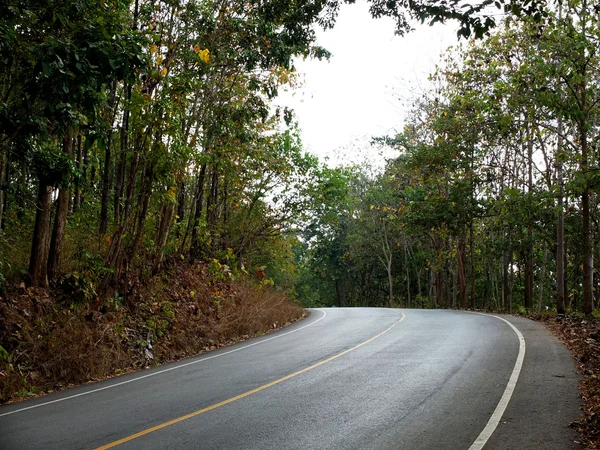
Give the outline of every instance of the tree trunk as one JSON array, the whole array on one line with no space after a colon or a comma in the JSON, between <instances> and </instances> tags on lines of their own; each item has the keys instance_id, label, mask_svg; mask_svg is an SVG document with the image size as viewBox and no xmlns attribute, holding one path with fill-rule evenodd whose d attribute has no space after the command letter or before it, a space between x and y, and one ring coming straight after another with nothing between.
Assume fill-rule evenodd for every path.
<instances>
[{"instance_id":1,"label":"tree trunk","mask_svg":"<svg viewBox=\"0 0 600 450\"><path fill-rule=\"evenodd\" d=\"M470 246L471 272L471 306L474 311L476 308L475 279L476 274L475 271L475 257L473 221L471 219L470 226L469 234Z\"/></svg>"},{"instance_id":2,"label":"tree trunk","mask_svg":"<svg viewBox=\"0 0 600 450\"><path fill-rule=\"evenodd\" d=\"M201 243L200 243L198 230L202 216L203 210L204 190L207 165L203 164L198 175L196 193L195 210L193 220L188 222L191 227L191 257L196 258L200 257L201 247Z\"/></svg>"},{"instance_id":3,"label":"tree trunk","mask_svg":"<svg viewBox=\"0 0 600 450\"><path fill-rule=\"evenodd\" d=\"M334 304L336 306L340 307L342 306L341 295L339 285L339 280L335 278L334 283L336 295L336 300Z\"/></svg>"},{"instance_id":4,"label":"tree trunk","mask_svg":"<svg viewBox=\"0 0 600 450\"><path fill-rule=\"evenodd\" d=\"M57 203L55 219L49 250L47 275L50 282L54 281L58 278L62 256L64 235L67 221L67 216L69 208L70 194L70 190L68 187L68 180L59 189L59 193ZM70 158L72 158L73 152L73 130L72 126L68 126L63 142L63 152Z\"/></svg>"},{"instance_id":5,"label":"tree trunk","mask_svg":"<svg viewBox=\"0 0 600 450\"><path fill-rule=\"evenodd\" d=\"M125 91L125 106L123 114L120 132L120 156L117 171L114 199L114 221L116 225L120 223L122 209L121 198L123 194L125 182L126 157L128 148L129 122L129 103L131 99L131 86L127 84L124 89Z\"/></svg>"},{"instance_id":6,"label":"tree trunk","mask_svg":"<svg viewBox=\"0 0 600 450\"><path fill-rule=\"evenodd\" d=\"M436 307L443 307L445 304L444 292L443 285L444 285L443 280L443 270L441 269L436 271L435 277L436 293Z\"/></svg>"},{"instance_id":7,"label":"tree trunk","mask_svg":"<svg viewBox=\"0 0 600 450\"><path fill-rule=\"evenodd\" d=\"M541 313L542 309L542 306L544 302L544 289L546 273L547 263L547 252L548 250L546 244L544 243L543 259L540 280L540 287L538 307L538 313Z\"/></svg>"},{"instance_id":8,"label":"tree trunk","mask_svg":"<svg viewBox=\"0 0 600 450\"><path fill-rule=\"evenodd\" d=\"M177 222L182 224L184 222L185 214L186 197L185 192L186 187L184 179L183 179L177 183ZM179 236L180 231L178 231Z\"/></svg>"},{"instance_id":9,"label":"tree trunk","mask_svg":"<svg viewBox=\"0 0 600 450\"><path fill-rule=\"evenodd\" d=\"M211 243L210 247L212 256L215 251L218 247L219 234L218 225L219 207L218 203L219 181L219 171L216 163L214 164L211 173L211 181L209 194L206 205L206 212L208 231L211 236Z\"/></svg>"},{"instance_id":10,"label":"tree trunk","mask_svg":"<svg viewBox=\"0 0 600 450\"><path fill-rule=\"evenodd\" d=\"M502 282L502 307L504 311L506 311L509 303L509 269L508 252L504 251L503 254L503 268L502 273L503 271Z\"/></svg>"},{"instance_id":11,"label":"tree trunk","mask_svg":"<svg viewBox=\"0 0 600 450\"><path fill-rule=\"evenodd\" d=\"M111 174L111 167L112 161L111 157L113 138L113 133L112 128L108 133L108 137L105 152L104 164L102 182L101 207L100 218L99 234L102 235L106 234L108 230L108 204L112 181Z\"/></svg>"},{"instance_id":12,"label":"tree trunk","mask_svg":"<svg viewBox=\"0 0 600 450\"><path fill-rule=\"evenodd\" d=\"M73 210L74 212L78 210L82 202L82 183L80 177L77 177L75 185L75 194L73 202ZM78 134L77 139L77 143L76 166L80 174L81 173L83 166L82 138L80 134Z\"/></svg>"},{"instance_id":13,"label":"tree trunk","mask_svg":"<svg viewBox=\"0 0 600 450\"><path fill-rule=\"evenodd\" d=\"M461 308L466 309L467 307L467 299L466 294L467 284L465 267L466 253L466 241L465 236L461 233L458 239L457 264L457 271L458 293L459 303Z\"/></svg>"},{"instance_id":14,"label":"tree trunk","mask_svg":"<svg viewBox=\"0 0 600 450\"><path fill-rule=\"evenodd\" d=\"M393 286L392 265L391 254L388 259L387 264L386 270L387 272L389 289L388 294L389 295L388 302L390 308L393 307Z\"/></svg>"},{"instance_id":15,"label":"tree trunk","mask_svg":"<svg viewBox=\"0 0 600 450\"><path fill-rule=\"evenodd\" d=\"M149 202L152 191L152 184L154 173L153 167L151 164L144 172L144 179L141 190L140 197L141 207L138 212L137 223L135 227L134 238L128 253L128 257L130 261L134 259L138 250L144 230L147 215L149 207Z\"/></svg>"},{"instance_id":16,"label":"tree trunk","mask_svg":"<svg viewBox=\"0 0 600 450\"><path fill-rule=\"evenodd\" d=\"M533 294L534 280L533 261L532 256L530 253L530 249L527 250L527 255L525 259L525 291L524 295L525 299L525 308L529 311L533 311Z\"/></svg>"},{"instance_id":17,"label":"tree trunk","mask_svg":"<svg viewBox=\"0 0 600 450\"><path fill-rule=\"evenodd\" d=\"M39 180L39 186L36 207L36 218L33 236L29 268L32 285L38 287L44 287L48 286L47 269L48 255L50 240L50 228L52 199L53 187L44 180Z\"/></svg>"},{"instance_id":18,"label":"tree trunk","mask_svg":"<svg viewBox=\"0 0 600 450\"><path fill-rule=\"evenodd\" d=\"M563 257L564 259L563 263L564 273L564 283L563 287L565 302L565 310L567 311L571 309L571 296L569 295L568 284L567 270L568 264L568 252L566 246L566 242L565 244L565 249Z\"/></svg>"},{"instance_id":19,"label":"tree trunk","mask_svg":"<svg viewBox=\"0 0 600 450\"><path fill-rule=\"evenodd\" d=\"M112 179L111 175L112 171L112 149L114 137L113 128L117 105L116 95L117 82L115 78L112 83L109 104L112 112L105 150L102 180L101 209L100 216L99 234L102 235L106 234L108 229L108 209L109 197L112 183Z\"/></svg>"},{"instance_id":20,"label":"tree trunk","mask_svg":"<svg viewBox=\"0 0 600 450\"><path fill-rule=\"evenodd\" d=\"M19 175L19 180L17 190L16 199L18 208L17 209L17 218L19 222L23 222L25 218L25 209L26 207L25 202L27 187L27 162L23 158L21 165L21 172Z\"/></svg>"},{"instance_id":21,"label":"tree trunk","mask_svg":"<svg viewBox=\"0 0 600 450\"><path fill-rule=\"evenodd\" d=\"M533 311L534 289L534 278L533 255L533 216L532 218L533 210L532 198L533 184L533 147L532 126L528 120L526 125L527 141L527 165L528 175L527 184L529 197L528 200L529 207L528 213L528 220L527 245L525 257L525 308L529 311Z\"/></svg>"},{"instance_id":22,"label":"tree trunk","mask_svg":"<svg viewBox=\"0 0 600 450\"><path fill-rule=\"evenodd\" d=\"M559 187L558 201L556 251L557 288L556 295L556 302L557 314L566 314L565 295L565 261L564 218L564 197L563 168L562 157L563 153L562 146L562 117L558 116L558 130L557 153L556 157L557 165L557 183Z\"/></svg>"},{"instance_id":23,"label":"tree trunk","mask_svg":"<svg viewBox=\"0 0 600 450\"><path fill-rule=\"evenodd\" d=\"M164 254L164 248L167 242L172 223L173 223L173 215L175 208L175 203L169 202L164 209L164 212L161 218L159 228L157 234L156 240L157 256L154 265L153 272L157 273L163 260Z\"/></svg>"},{"instance_id":24,"label":"tree trunk","mask_svg":"<svg viewBox=\"0 0 600 450\"><path fill-rule=\"evenodd\" d=\"M583 311L586 315L591 315L593 308L593 273L592 254L590 234L590 192L588 182L586 181L582 198L582 213L583 267L583 294L584 298ZM583 174L587 177L588 163L588 152L587 131L585 128L585 124L581 124L580 131L582 154L581 166Z\"/></svg>"},{"instance_id":25,"label":"tree trunk","mask_svg":"<svg viewBox=\"0 0 600 450\"><path fill-rule=\"evenodd\" d=\"M8 151L2 151L0 154L0 230L4 229L5 205L6 204L5 199L7 193L4 187L6 177L8 161Z\"/></svg>"},{"instance_id":26,"label":"tree trunk","mask_svg":"<svg viewBox=\"0 0 600 450\"><path fill-rule=\"evenodd\" d=\"M408 260L408 246L406 240L405 240L404 244L405 266L406 275L407 291L407 307L409 307L410 309L411 303L411 289L410 272L410 268Z\"/></svg>"}]
</instances>

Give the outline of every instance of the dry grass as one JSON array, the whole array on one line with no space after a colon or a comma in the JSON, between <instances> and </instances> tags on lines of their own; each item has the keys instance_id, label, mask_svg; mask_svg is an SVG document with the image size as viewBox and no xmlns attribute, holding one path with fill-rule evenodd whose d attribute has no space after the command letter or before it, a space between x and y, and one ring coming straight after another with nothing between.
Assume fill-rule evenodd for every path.
<instances>
[{"instance_id":1,"label":"dry grass","mask_svg":"<svg viewBox=\"0 0 600 450\"><path fill-rule=\"evenodd\" d=\"M303 317L303 309L269 286L252 284L245 280L233 281L209 272L206 265L173 265L167 273L141 283L136 276L131 277L129 293L125 299L116 298L106 302L97 310L99 305L72 304L61 302L61 293L23 287L9 289L7 297L0 301L0 344L5 351L0 350L0 404L72 385L105 378L133 370L201 353L271 331Z\"/></svg>"}]
</instances>

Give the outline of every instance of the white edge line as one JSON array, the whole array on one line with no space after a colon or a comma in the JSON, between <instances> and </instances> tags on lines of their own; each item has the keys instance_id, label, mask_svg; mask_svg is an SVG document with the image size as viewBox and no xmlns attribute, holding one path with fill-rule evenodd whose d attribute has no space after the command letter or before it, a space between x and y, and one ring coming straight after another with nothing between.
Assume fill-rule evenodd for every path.
<instances>
[{"instance_id":1,"label":"white edge line","mask_svg":"<svg viewBox=\"0 0 600 450\"><path fill-rule=\"evenodd\" d=\"M327 312L317 308L313 309L320 312L324 315L315 321L296 329L261 340L257 342L233 349L228 351L189 362L161 370L124 381L88 391L54 400L0 414L1 417L56 403L91 394L123 385L161 374L216 358L237 352L299 331L315 324L326 318Z\"/></svg>"},{"instance_id":2,"label":"white edge line","mask_svg":"<svg viewBox=\"0 0 600 450\"><path fill-rule=\"evenodd\" d=\"M476 313L501 320L510 326L517 335L519 339L519 351L512 373L502 396L487 424L475 441L469 448L469 450L481 450L486 444L494 432L498 425L510 401L518 380L521 371L526 349L525 339L519 330L511 323L502 317L480 313Z\"/></svg>"}]
</instances>

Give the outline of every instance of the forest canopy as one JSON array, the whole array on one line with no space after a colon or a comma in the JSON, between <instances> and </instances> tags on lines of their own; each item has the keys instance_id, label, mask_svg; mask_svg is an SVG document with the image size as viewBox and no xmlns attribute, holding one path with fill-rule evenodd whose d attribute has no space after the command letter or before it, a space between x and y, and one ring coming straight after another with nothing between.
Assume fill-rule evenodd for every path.
<instances>
[{"instance_id":1,"label":"forest canopy","mask_svg":"<svg viewBox=\"0 0 600 450\"><path fill-rule=\"evenodd\" d=\"M436 306L504 309L537 307L578 308L589 314L599 285L593 276L599 246L597 225L598 29L595 4L580 0L548 6L538 2L369 2L373 17L392 16L401 35L417 20L431 23L456 20L460 36L472 38L448 53L430 79L432 88L417 99L402 133L375 140L398 151L383 173L373 178L357 167L330 168L303 150L293 112L276 101L279 90L297 84L294 57L328 58L329 53L316 42L315 27L333 27L340 2L252 1L9 1L0 6L1 105L0 110L0 283L78 289L87 303L126 293L132 279L151 277L175 261L213 261L245 271L259 272L306 304ZM506 19L497 23L498 9Z\"/></svg>"}]
</instances>

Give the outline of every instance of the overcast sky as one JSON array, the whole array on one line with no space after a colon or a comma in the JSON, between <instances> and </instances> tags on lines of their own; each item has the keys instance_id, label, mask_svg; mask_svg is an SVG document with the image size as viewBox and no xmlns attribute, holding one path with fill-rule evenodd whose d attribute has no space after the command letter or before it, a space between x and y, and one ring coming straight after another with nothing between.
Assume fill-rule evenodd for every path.
<instances>
[{"instance_id":1,"label":"overcast sky","mask_svg":"<svg viewBox=\"0 0 600 450\"><path fill-rule=\"evenodd\" d=\"M431 26L415 24L416 30L403 37L394 36L394 22L390 19L371 19L365 2L343 6L334 29L326 31L319 30L317 42L333 54L331 61L299 60L294 64L303 78L303 85L291 93L281 94L279 102L294 109L301 129L305 148L322 158L329 157L332 164L362 161L368 153L368 160L383 160L367 143L371 136L386 135L402 129L404 116L407 108L398 98L410 98L411 92L426 87L428 75L439 61L441 53L456 42L456 24Z\"/></svg>"}]
</instances>

